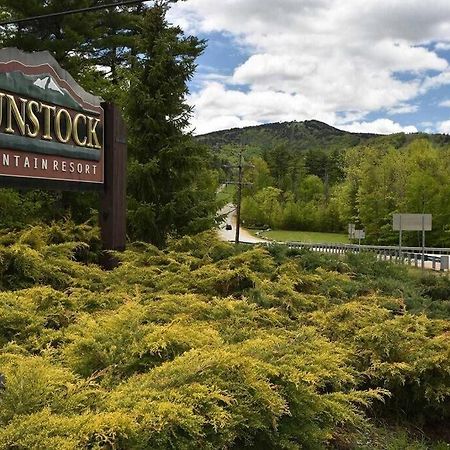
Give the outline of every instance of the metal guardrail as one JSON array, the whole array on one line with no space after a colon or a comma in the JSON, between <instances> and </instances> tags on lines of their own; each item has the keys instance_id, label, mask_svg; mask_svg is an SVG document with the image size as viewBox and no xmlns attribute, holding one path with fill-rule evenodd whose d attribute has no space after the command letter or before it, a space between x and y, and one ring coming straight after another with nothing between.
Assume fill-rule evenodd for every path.
<instances>
[{"instance_id":1,"label":"metal guardrail","mask_svg":"<svg viewBox=\"0 0 450 450\"><path fill-rule=\"evenodd\" d=\"M398 254L399 249L398 246L379 246L369 245L347 244L341 244L303 243L293 241L295 242L285 242L280 244L288 245L293 248L326 248L346 252L351 251L355 252L357 251L386 252L395 252ZM425 254L440 254L438 255L444 254L446 255L450 254L450 248L443 248L425 247L424 250ZM422 253L422 247L402 247L402 253Z\"/></svg>"},{"instance_id":2,"label":"metal guardrail","mask_svg":"<svg viewBox=\"0 0 450 450\"><path fill-rule=\"evenodd\" d=\"M397 246L381 246L348 244L328 244L292 242L269 242L265 245L275 244L280 245L285 245L293 249L307 249L318 252L336 254L368 252L374 253L378 255L379 259L398 263L402 263L416 266L414 267L425 266L425 262L431 262L431 269L435 270L446 271L450 270L450 248L440 248L426 247L424 250L424 257L422 263L422 247L402 247L401 252Z\"/></svg>"}]
</instances>

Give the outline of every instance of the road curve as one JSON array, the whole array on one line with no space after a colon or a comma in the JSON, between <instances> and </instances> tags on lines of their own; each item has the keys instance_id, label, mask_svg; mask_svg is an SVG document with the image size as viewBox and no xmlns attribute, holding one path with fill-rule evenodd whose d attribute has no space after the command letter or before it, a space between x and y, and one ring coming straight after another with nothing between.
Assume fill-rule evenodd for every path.
<instances>
[{"instance_id":1,"label":"road curve","mask_svg":"<svg viewBox=\"0 0 450 450\"><path fill-rule=\"evenodd\" d=\"M225 215L226 217L223 223L219 226L218 232L220 239L224 241L233 241L233 243L235 239L236 227L236 206L232 204L227 204L223 209L219 211L219 215ZM259 243L263 242L267 243L269 241L251 235L249 231L241 227L240 230L240 242L247 243ZM232 230L226 230L226 224L232 224Z\"/></svg>"}]
</instances>

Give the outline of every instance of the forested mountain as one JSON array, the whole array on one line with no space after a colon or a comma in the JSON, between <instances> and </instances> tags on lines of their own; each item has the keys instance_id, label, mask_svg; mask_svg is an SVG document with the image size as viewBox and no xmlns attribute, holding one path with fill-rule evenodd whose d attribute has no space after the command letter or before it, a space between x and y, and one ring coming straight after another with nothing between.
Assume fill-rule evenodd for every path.
<instances>
[{"instance_id":1,"label":"forested mountain","mask_svg":"<svg viewBox=\"0 0 450 450\"><path fill-rule=\"evenodd\" d=\"M247 146L265 151L282 144L293 150L305 151L312 150L319 150L328 151L339 150L374 141L385 142L396 147L401 147L418 138L426 138L437 144L450 144L450 136L441 134L429 135L422 133L407 134L401 133L386 136L368 133L353 133L341 130L319 121L309 120L311 121L274 123L242 128L236 128L214 132L198 136L197 139L211 148L216 150L228 145L239 146Z\"/></svg>"},{"instance_id":2,"label":"forested mountain","mask_svg":"<svg viewBox=\"0 0 450 450\"><path fill-rule=\"evenodd\" d=\"M340 130L317 120L310 121L296 122L273 123L243 128L236 128L228 130L218 131L199 136L196 138L211 147L217 149L227 145L233 145L257 147L263 150L282 144L287 145L293 149L300 150L322 149L326 148L330 150L344 148L357 145L378 136L374 134L358 133L352 133Z\"/></svg>"}]
</instances>

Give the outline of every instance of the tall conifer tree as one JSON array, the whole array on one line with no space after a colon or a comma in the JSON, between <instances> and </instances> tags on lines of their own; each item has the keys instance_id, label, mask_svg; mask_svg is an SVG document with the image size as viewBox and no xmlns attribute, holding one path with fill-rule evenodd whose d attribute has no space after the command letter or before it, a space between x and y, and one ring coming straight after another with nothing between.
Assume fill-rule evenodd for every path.
<instances>
[{"instance_id":1,"label":"tall conifer tree","mask_svg":"<svg viewBox=\"0 0 450 450\"><path fill-rule=\"evenodd\" d=\"M140 239L149 239L157 244L163 244L168 233L184 233L199 231L213 224L215 210L215 184L212 173L208 168L209 162L207 149L193 140L187 130L192 109L186 102L187 85L196 68L196 59L204 50L206 43L192 36L185 36L180 28L168 24L166 18L169 2L159 2L146 12L135 59L127 112L130 131L130 170L129 191L132 198L130 204L130 223L133 234Z\"/></svg>"}]
</instances>

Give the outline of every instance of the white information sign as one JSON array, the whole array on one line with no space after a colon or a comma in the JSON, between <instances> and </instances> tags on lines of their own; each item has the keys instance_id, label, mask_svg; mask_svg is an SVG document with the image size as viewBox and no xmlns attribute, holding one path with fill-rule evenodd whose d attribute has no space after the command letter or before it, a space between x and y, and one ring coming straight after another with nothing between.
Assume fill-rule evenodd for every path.
<instances>
[{"instance_id":1,"label":"white information sign","mask_svg":"<svg viewBox=\"0 0 450 450\"><path fill-rule=\"evenodd\" d=\"M365 231L363 230L354 230L354 235L353 233L354 238L358 240L365 239Z\"/></svg>"},{"instance_id":2,"label":"white information sign","mask_svg":"<svg viewBox=\"0 0 450 450\"><path fill-rule=\"evenodd\" d=\"M393 231L432 231L432 214L393 214Z\"/></svg>"}]
</instances>

